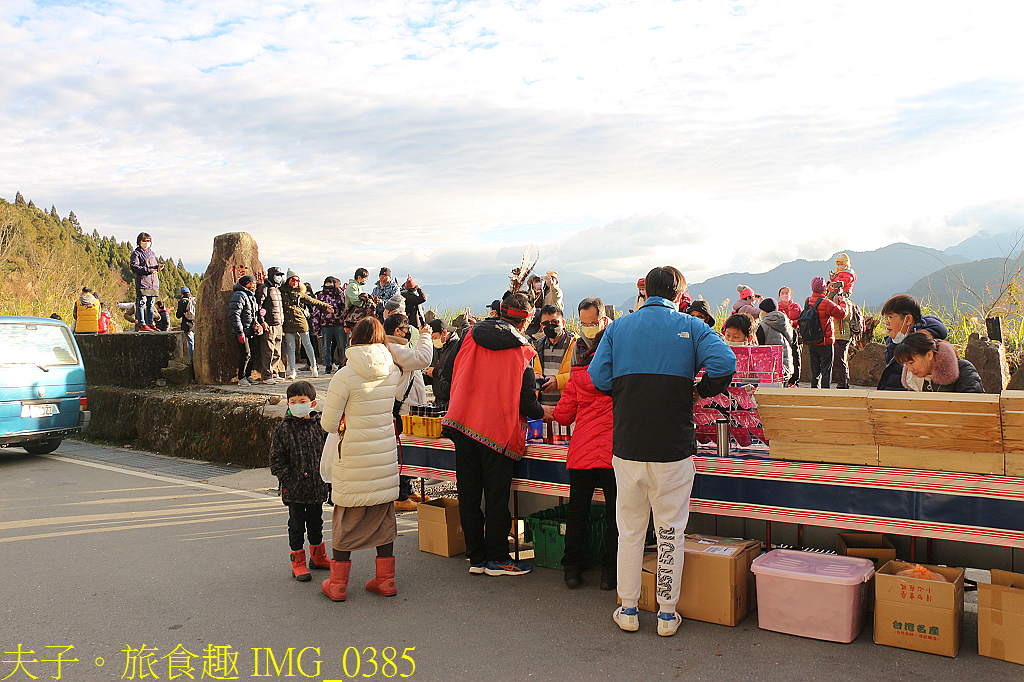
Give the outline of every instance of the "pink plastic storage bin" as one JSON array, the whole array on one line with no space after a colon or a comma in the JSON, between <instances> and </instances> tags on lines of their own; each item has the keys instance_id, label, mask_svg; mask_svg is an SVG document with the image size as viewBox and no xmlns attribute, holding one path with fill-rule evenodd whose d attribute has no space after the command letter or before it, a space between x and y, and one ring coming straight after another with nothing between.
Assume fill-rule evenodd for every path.
<instances>
[{"instance_id":1,"label":"pink plastic storage bin","mask_svg":"<svg viewBox=\"0 0 1024 682\"><path fill-rule=\"evenodd\" d=\"M773 550L755 559L750 569L756 574L756 584L759 628L823 640L848 643L856 639L863 628L866 618L866 585L874 573L872 561L864 558L828 555L790 550Z\"/></svg>"}]
</instances>

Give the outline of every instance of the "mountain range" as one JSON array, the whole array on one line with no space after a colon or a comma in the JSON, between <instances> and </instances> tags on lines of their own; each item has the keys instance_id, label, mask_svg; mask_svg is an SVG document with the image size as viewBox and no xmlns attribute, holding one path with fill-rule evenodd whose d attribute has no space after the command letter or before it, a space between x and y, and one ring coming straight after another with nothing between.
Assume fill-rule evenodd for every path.
<instances>
[{"instance_id":1,"label":"mountain range","mask_svg":"<svg viewBox=\"0 0 1024 682\"><path fill-rule=\"evenodd\" d=\"M998 289L1000 281L1012 276L1021 265L1020 242L1017 234L982 231L943 251L899 242L870 251L847 251L858 277L853 296L855 302L869 308L877 308L894 294L907 292L934 308L948 307L957 301L974 305L977 300L959 285L964 283L984 297L986 283L994 294ZM688 284L691 297L707 299L713 310L727 300L736 301L738 285L747 285L763 296L776 297L780 287L790 285L798 302L810 294L810 280L817 276L827 277L834 268L835 253L830 259L814 261L799 259L781 264L764 273L735 272L716 276L702 282ZM484 273L458 284L422 285L429 296L426 307L443 311L449 308L456 314L468 307L475 313L481 313L490 301L501 296L509 284L507 272ZM622 310L629 310L636 294L635 282L611 282L583 273L559 271L559 282L564 294L566 308L571 311L586 296L598 296Z\"/></svg>"}]
</instances>

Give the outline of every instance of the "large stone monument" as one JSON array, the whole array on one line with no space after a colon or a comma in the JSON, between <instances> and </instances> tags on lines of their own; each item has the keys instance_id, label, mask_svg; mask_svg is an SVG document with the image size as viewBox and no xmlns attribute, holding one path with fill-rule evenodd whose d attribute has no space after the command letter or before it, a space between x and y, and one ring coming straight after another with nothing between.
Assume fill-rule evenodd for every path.
<instances>
[{"instance_id":1,"label":"large stone monument","mask_svg":"<svg viewBox=\"0 0 1024 682\"><path fill-rule=\"evenodd\" d=\"M220 234L214 238L213 251L210 263L202 278L196 315L195 344L193 363L197 382L205 384L228 384L236 379L239 354L239 345L228 324L228 307L234 286L241 277L250 275L263 282L265 275L263 266L259 259L257 244L250 234L243 232Z\"/></svg>"},{"instance_id":2,"label":"large stone monument","mask_svg":"<svg viewBox=\"0 0 1024 682\"><path fill-rule=\"evenodd\" d=\"M854 354L849 361L851 385L875 388L880 380L882 372L886 364L885 359L885 346L879 343L871 342Z\"/></svg>"}]
</instances>

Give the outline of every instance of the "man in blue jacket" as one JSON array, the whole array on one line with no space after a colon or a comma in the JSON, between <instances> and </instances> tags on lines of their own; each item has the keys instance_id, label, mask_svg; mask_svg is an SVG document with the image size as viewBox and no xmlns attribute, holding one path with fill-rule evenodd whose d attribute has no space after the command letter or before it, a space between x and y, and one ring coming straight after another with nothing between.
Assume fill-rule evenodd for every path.
<instances>
[{"instance_id":1,"label":"man in blue jacket","mask_svg":"<svg viewBox=\"0 0 1024 682\"><path fill-rule=\"evenodd\" d=\"M681 272L672 266L653 268L645 278L647 300L637 311L612 323L606 330L588 370L595 385L613 397L613 465L617 488L616 513L619 535L617 562L618 594L622 603L612 617L622 630L635 631L639 626L637 607L640 594L643 550L649 515L653 511L658 540L657 589L659 636L674 635L682 619L676 612L684 556L683 541L695 472L692 456L697 452L693 411L695 389L701 398L725 392L737 367L734 353L719 335L698 318L677 312L687 284ZM707 373L696 386L694 378L702 367Z\"/></svg>"}]
</instances>

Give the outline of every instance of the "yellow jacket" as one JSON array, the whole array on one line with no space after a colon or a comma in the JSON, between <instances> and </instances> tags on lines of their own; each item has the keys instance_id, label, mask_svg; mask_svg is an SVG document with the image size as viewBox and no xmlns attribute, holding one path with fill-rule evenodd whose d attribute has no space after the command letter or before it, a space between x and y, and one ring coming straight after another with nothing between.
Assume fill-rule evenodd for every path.
<instances>
[{"instance_id":1,"label":"yellow jacket","mask_svg":"<svg viewBox=\"0 0 1024 682\"><path fill-rule=\"evenodd\" d=\"M574 348L579 337L571 332L566 331L565 333L568 337L568 344L560 364L556 380L558 390L564 390L569 380L571 371L571 362ZM538 355L534 359L534 371L536 376L540 377L544 376L543 369L543 362L538 348ZM547 340L544 336L542 340Z\"/></svg>"}]
</instances>

